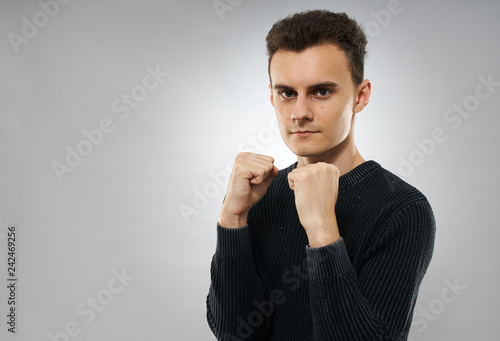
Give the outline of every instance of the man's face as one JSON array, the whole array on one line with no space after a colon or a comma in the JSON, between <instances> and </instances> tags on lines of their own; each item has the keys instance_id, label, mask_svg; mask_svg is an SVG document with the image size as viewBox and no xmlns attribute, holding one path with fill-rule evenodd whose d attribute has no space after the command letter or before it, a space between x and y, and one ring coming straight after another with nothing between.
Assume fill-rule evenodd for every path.
<instances>
[{"instance_id":1,"label":"man's face","mask_svg":"<svg viewBox=\"0 0 500 341\"><path fill-rule=\"evenodd\" d=\"M358 89L353 82L345 53L335 45L328 44L313 47L301 52L295 52L279 50L273 55L270 66L271 86L271 102L275 110L282 138L291 151L298 156L305 157L316 157L320 161L335 152L336 148L350 135L353 119L353 112L359 111L356 105Z\"/></svg>"}]
</instances>

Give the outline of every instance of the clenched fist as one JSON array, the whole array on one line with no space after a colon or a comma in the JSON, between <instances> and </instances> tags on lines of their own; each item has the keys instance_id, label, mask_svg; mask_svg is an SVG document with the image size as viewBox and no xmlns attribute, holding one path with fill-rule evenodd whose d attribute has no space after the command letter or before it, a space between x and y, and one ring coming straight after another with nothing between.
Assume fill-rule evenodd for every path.
<instances>
[{"instance_id":1,"label":"clenched fist","mask_svg":"<svg viewBox=\"0 0 500 341\"><path fill-rule=\"evenodd\" d=\"M297 168L288 174L288 180L290 188L294 191L295 197L295 202L300 222L306 231L309 241L310 247L319 247L327 245L339 239L340 237L335 212L335 206L338 195L339 168L331 164L321 162Z\"/></svg>"},{"instance_id":2,"label":"clenched fist","mask_svg":"<svg viewBox=\"0 0 500 341\"><path fill-rule=\"evenodd\" d=\"M237 155L229 181L228 188L219 219L219 224L224 227L229 228L237 228L243 226L247 223L248 212L265 194L271 182L278 175L278 170L274 164L274 159L268 156L245 152Z\"/></svg>"}]
</instances>

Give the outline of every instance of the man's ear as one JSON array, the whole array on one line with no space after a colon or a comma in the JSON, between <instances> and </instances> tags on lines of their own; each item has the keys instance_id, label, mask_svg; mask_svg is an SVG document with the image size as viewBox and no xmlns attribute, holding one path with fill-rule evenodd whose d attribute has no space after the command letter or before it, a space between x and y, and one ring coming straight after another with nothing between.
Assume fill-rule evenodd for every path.
<instances>
[{"instance_id":1,"label":"man's ear","mask_svg":"<svg viewBox=\"0 0 500 341\"><path fill-rule=\"evenodd\" d=\"M274 99L272 87L272 84L269 84L270 94L270 101L273 107L274 107Z\"/></svg>"},{"instance_id":2,"label":"man's ear","mask_svg":"<svg viewBox=\"0 0 500 341\"><path fill-rule=\"evenodd\" d=\"M367 79L365 79L357 88L357 94L353 108L353 113L357 113L363 110L367 105L370 99L371 91L371 82Z\"/></svg>"}]
</instances>

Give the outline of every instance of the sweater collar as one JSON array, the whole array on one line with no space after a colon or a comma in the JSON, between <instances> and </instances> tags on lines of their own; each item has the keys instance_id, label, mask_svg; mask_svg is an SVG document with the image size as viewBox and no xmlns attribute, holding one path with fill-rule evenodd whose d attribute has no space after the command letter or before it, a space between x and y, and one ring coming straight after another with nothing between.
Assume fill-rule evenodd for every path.
<instances>
[{"instance_id":1,"label":"sweater collar","mask_svg":"<svg viewBox=\"0 0 500 341\"><path fill-rule=\"evenodd\" d=\"M339 181L339 189L346 187L354 183L369 173L373 170L377 168L381 168L380 164L373 160L368 160L354 168L350 171L340 176ZM299 162L295 162L295 163L291 165L286 169L286 174L290 173L294 169L295 169Z\"/></svg>"}]
</instances>

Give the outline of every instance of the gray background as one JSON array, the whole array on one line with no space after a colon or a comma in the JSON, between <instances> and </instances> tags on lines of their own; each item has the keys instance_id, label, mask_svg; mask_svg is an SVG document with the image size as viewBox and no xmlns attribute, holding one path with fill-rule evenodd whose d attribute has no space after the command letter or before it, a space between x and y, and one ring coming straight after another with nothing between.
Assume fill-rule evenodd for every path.
<instances>
[{"instance_id":1,"label":"gray background","mask_svg":"<svg viewBox=\"0 0 500 341\"><path fill-rule=\"evenodd\" d=\"M345 11L371 30L365 76L373 83L372 101L357 119L357 144L364 159L374 159L424 192L433 206L438 226L434 257L420 291L412 335L413 340L494 340L500 332L498 282L498 195L497 158L500 86L480 90L489 98L473 99L481 77L500 81L500 4L495 1L445 1L401 0L395 11L390 1L259 1L219 0L231 8L219 16L211 0L175 1L146 0L69 1L44 19L39 1L0 1L1 64L0 97L0 284L1 340L48 340L70 324L80 332L69 340L214 340L205 320L205 299L209 284L209 266L215 246L215 226L224 191L225 170L238 151L251 149L274 157L280 169L296 160L272 128L273 110L269 103L267 68L264 39L273 22L295 11L317 8ZM9 224L17 225L18 316L16 334L7 333L6 235ZM115 127L59 182L52 163L66 164L67 148L85 147L83 130L95 130L104 119ZM125 119L111 109L111 104L132 91L141 100ZM31 23L38 19L38 32L15 48L8 37L12 33L22 37L23 17ZM157 68L167 73L153 90L140 89L148 68ZM110 296L109 285L114 270L133 277L121 291ZM92 321L77 311L90 297L101 301ZM437 128L447 137L425 153L418 148ZM459 123L453 105L465 103L471 110ZM413 171L401 169L402 160L413 160Z\"/></svg>"}]
</instances>

